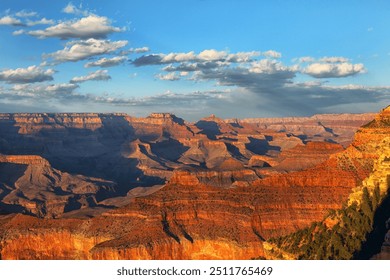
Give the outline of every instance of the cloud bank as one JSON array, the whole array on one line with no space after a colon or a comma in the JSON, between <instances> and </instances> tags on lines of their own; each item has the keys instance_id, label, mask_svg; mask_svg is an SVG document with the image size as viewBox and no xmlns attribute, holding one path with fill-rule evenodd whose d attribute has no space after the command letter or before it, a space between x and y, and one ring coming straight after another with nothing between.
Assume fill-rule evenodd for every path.
<instances>
[{"instance_id":1,"label":"cloud bank","mask_svg":"<svg viewBox=\"0 0 390 280\"><path fill-rule=\"evenodd\" d=\"M30 66L26 68L8 69L0 72L0 81L13 84L35 83L40 82L49 81L53 80L53 75L56 70L50 69L45 70L40 67L36 66Z\"/></svg>"}]
</instances>

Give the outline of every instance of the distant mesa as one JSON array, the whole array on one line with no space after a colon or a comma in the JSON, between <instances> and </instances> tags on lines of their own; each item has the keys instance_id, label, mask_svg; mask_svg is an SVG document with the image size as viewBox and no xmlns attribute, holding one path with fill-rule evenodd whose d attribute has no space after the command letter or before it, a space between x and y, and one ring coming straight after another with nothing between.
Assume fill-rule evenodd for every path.
<instances>
[{"instance_id":1,"label":"distant mesa","mask_svg":"<svg viewBox=\"0 0 390 280\"><path fill-rule=\"evenodd\" d=\"M210 116L202 118L201 120L206 121L212 121L218 123L223 123L226 121L218 117L214 114L211 114Z\"/></svg>"},{"instance_id":2,"label":"distant mesa","mask_svg":"<svg viewBox=\"0 0 390 280\"><path fill-rule=\"evenodd\" d=\"M176 116L176 115L172 113L168 113L164 112L166 113L152 113L146 118L151 119L159 119L165 121L171 121L178 124L182 125L185 123L183 119Z\"/></svg>"}]
</instances>

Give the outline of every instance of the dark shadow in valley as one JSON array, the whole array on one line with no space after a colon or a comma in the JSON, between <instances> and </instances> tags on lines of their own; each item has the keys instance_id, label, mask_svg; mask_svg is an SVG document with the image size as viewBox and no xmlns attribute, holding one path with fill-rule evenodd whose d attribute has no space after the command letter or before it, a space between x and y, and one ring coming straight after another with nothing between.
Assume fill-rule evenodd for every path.
<instances>
[{"instance_id":1,"label":"dark shadow in valley","mask_svg":"<svg viewBox=\"0 0 390 280\"><path fill-rule=\"evenodd\" d=\"M228 124L235 128L243 128L243 127L240 123L236 122L233 122Z\"/></svg>"},{"instance_id":2,"label":"dark shadow in valley","mask_svg":"<svg viewBox=\"0 0 390 280\"><path fill-rule=\"evenodd\" d=\"M217 123L213 121L206 121L203 120L199 121L195 124L197 128L201 129L202 130L198 133L206 135L209 139L214 140L218 139L217 138L216 136L222 134L219 127Z\"/></svg>"},{"instance_id":3,"label":"dark shadow in valley","mask_svg":"<svg viewBox=\"0 0 390 280\"><path fill-rule=\"evenodd\" d=\"M22 206L14 204L8 204L3 202L4 197L6 197L9 193L15 189L15 182L23 175L27 168L27 165L20 164L6 163L0 163L0 214L17 213L23 213L28 214L25 208Z\"/></svg>"},{"instance_id":4,"label":"dark shadow in valley","mask_svg":"<svg viewBox=\"0 0 390 280\"><path fill-rule=\"evenodd\" d=\"M19 213L26 215L34 216L23 207L24 206L13 204L7 204L3 202L0 201L0 214L4 214Z\"/></svg>"},{"instance_id":5,"label":"dark shadow in valley","mask_svg":"<svg viewBox=\"0 0 390 280\"><path fill-rule=\"evenodd\" d=\"M270 143L266 140L268 139L260 139L249 137L248 138L250 142L246 144L245 145L248 150L256 154L263 155L270 151L280 151L280 147L272 146L268 144Z\"/></svg>"},{"instance_id":6,"label":"dark shadow in valley","mask_svg":"<svg viewBox=\"0 0 390 280\"><path fill-rule=\"evenodd\" d=\"M161 158L164 158L170 161L172 161L177 162L177 161L189 148L178 141L174 139L170 138L168 139L163 141L150 144L152 152L153 152L161 162Z\"/></svg>"},{"instance_id":7,"label":"dark shadow in valley","mask_svg":"<svg viewBox=\"0 0 390 280\"><path fill-rule=\"evenodd\" d=\"M380 253L383 242L384 242L385 236L388 230L386 227L386 222L390 217L390 195L388 194L384 199L380 205L375 212L374 219L373 230L369 233L365 242L363 242L362 246L360 251L354 254L354 259L363 260L371 259L374 255Z\"/></svg>"},{"instance_id":8,"label":"dark shadow in valley","mask_svg":"<svg viewBox=\"0 0 390 280\"><path fill-rule=\"evenodd\" d=\"M241 159L245 159L245 158L241 153L238 148L234 145L229 143L225 143L228 151L234 158Z\"/></svg>"}]
</instances>

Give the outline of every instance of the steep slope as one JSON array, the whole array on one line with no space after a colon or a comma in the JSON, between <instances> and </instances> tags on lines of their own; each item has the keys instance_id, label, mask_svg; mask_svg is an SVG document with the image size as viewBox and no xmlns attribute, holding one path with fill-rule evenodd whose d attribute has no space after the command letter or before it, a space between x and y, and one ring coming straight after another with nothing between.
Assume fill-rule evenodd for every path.
<instances>
[{"instance_id":1,"label":"steep slope","mask_svg":"<svg viewBox=\"0 0 390 280\"><path fill-rule=\"evenodd\" d=\"M314 259L345 259L366 257L372 257L372 253L377 253L373 247L384 239L386 233L382 231L382 236L378 235L378 227L384 229L386 220L390 217L388 195L390 168L390 106L379 113L373 121L363 127L356 135L354 141L345 153L344 159L354 153L359 161L373 162L373 168L368 177L357 187L352 190L345 205L342 209L330 212L321 222L313 223L310 228L303 229L285 237L271 239L265 246L267 258L291 258ZM374 258L387 258L387 240L385 240L382 253L378 254Z\"/></svg>"}]
</instances>

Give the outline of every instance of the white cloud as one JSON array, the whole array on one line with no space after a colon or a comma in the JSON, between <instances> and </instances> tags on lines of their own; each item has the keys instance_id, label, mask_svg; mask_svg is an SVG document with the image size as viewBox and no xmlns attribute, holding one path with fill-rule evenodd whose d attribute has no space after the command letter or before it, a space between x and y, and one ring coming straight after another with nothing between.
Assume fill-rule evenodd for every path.
<instances>
[{"instance_id":1,"label":"white cloud","mask_svg":"<svg viewBox=\"0 0 390 280\"><path fill-rule=\"evenodd\" d=\"M180 80L180 75L179 75L174 72L169 73L164 75L162 74L157 75L156 78L160 79L161 80L173 81Z\"/></svg>"},{"instance_id":2,"label":"white cloud","mask_svg":"<svg viewBox=\"0 0 390 280\"><path fill-rule=\"evenodd\" d=\"M7 83L19 84L28 83L33 83L53 80L53 74L56 72L52 69L45 70L40 67L36 66L29 66L31 67L24 68L10 69L4 70L0 72L0 81L3 81Z\"/></svg>"},{"instance_id":3,"label":"white cloud","mask_svg":"<svg viewBox=\"0 0 390 280\"><path fill-rule=\"evenodd\" d=\"M140 47L138 48L132 48L128 51L131 53L142 53L149 52L150 50L150 48L148 47Z\"/></svg>"},{"instance_id":4,"label":"white cloud","mask_svg":"<svg viewBox=\"0 0 390 280\"><path fill-rule=\"evenodd\" d=\"M267 50L269 51L262 52L262 55L267 57L276 58L281 58L282 54L281 56L281 53L273 50Z\"/></svg>"},{"instance_id":5,"label":"white cloud","mask_svg":"<svg viewBox=\"0 0 390 280\"><path fill-rule=\"evenodd\" d=\"M89 16L82 18L78 20L74 20L62 22L54 26L51 26L43 30L36 30L28 32L28 34L40 38L57 37L62 39L77 38L83 39L92 38L105 38L109 34L122 31L120 28L114 27L109 24L111 24L110 20L106 17L102 17L94 15L89 15Z\"/></svg>"},{"instance_id":6,"label":"white cloud","mask_svg":"<svg viewBox=\"0 0 390 280\"><path fill-rule=\"evenodd\" d=\"M319 59L319 62L332 63L341 63L348 62L349 60L348 58L342 57L324 57Z\"/></svg>"},{"instance_id":7,"label":"white cloud","mask_svg":"<svg viewBox=\"0 0 390 280\"><path fill-rule=\"evenodd\" d=\"M126 56L115 56L117 57L109 58L102 58L96 61L87 63L85 65L86 68L93 67L110 67L119 65L128 60Z\"/></svg>"},{"instance_id":8,"label":"white cloud","mask_svg":"<svg viewBox=\"0 0 390 280\"><path fill-rule=\"evenodd\" d=\"M303 72L311 76L318 78L332 78L345 77L354 75L365 72L364 64L353 64L345 62L341 63L315 63L308 65L304 70L303 68Z\"/></svg>"},{"instance_id":9,"label":"white cloud","mask_svg":"<svg viewBox=\"0 0 390 280\"><path fill-rule=\"evenodd\" d=\"M88 81L106 81L111 79L111 76L109 75L107 70L97 70L99 71L92 72L85 76L74 77L74 78L69 82L73 84L78 83L82 83Z\"/></svg>"},{"instance_id":10,"label":"white cloud","mask_svg":"<svg viewBox=\"0 0 390 280\"><path fill-rule=\"evenodd\" d=\"M199 54L197 57L198 59L206 61L210 61L221 60L227 57L227 52L223 51L218 51L214 49L208 49L210 50L205 50L200 53Z\"/></svg>"},{"instance_id":11,"label":"white cloud","mask_svg":"<svg viewBox=\"0 0 390 280\"><path fill-rule=\"evenodd\" d=\"M76 84L61 83L61 84L40 85L34 84L19 84L15 85L11 88L11 92L15 95L20 96L26 96L39 98L42 97L54 97L58 95L68 95L72 94L74 90L80 87Z\"/></svg>"},{"instance_id":12,"label":"white cloud","mask_svg":"<svg viewBox=\"0 0 390 280\"><path fill-rule=\"evenodd\" d=\"M56 63L60 62L64 62L71 61L73 62L86 59L94 56L111 53L127 45L128 41L115 41L105 40L89 39L87 40L73 41L66 44L65 48L56 52L46 55L45 57L53 59Z\"/></svg>"},{"instance_id":13,"label":"white cloud","mask_svg":"<svg viewBox=\"0 0 390 280\"><path fill-rule=\"evenodd\" d=\"M84 16L91 14L88 11L82 10L82 7L78 8L71 3L67 3L69 4L64 8L63 8L62 12L69 14L81 15L85 15Z\"/></svg>"},{"instance_id":14,"label":"white cloud","mask_svg":"<svg viewBox=\"0 0 390 280\"><path fill-rule=\"evenodd\" d=\"M28 20L27 23L28 26L45 25L51 25L55 24L55 21L54 20L50 20L45 18L42 18L42 19L34 21Z\"/></svg>"},{"instance_id":15,"label":"white cloud","mask_svg":"<svg viewBox=\"0 0 390 280\"><path fill-rule=\"evenodd\" d=\"M303 63L314 62L316 59L312 57L308 56L304 56L306 57L294 58L293 61L297 61L299 63Z\"/></svg>"},{"instance_id":16,"label":"white cloud","mask_svg":"<svg viewBox=\"0 0 390 280\"><path fill-rule=\"evenodd\" d=\"M260 52L253 51L251 52L241 52L230 54L225 51L218 51L214 49L207 49L197 54L193 51L185 53L154 54L146 55L140 57L134 60L133 64L137 66L152 65L164 64L179 63L181 62L186 63L190 62L211 63L219 64L219 66L224 65L228 65L231 63L244 63L252 61L254 57L260 55Z\"/></svg>"},{"instance_id":17,"label":"white cloud","mask_svg":"<svg viewBox=\"0 0 390 280\"><path fill-rule=\"evenodd\" d=\"M5 16L1 18L0 19L0 25L4 25L19 26L26 26L20 20L14 17L10 16Z\"/></svg>"},{"instance_id":18,"label":"white cloud","mask_svg":"<svg viewBox=\"0 0 390 280\"><path fill-rule=\"evenodd\" d=\"M49 85L44 88L44 90L51 93L60 94L68 94L72 93L75 89L79 87L78 85L72 84L60 83L62 84L55 84Z\"/></svg>"},{"instance_id":19,"label":"white cloud","mask_svg":"<svg viewBox=\"0 0 390 280\"><path fill-rule=\"evenodd\" d=\"M226 60L226 61L230 62L243 63L252 61L254 56L258 56L262 53L255 51L251 51L253 52L240 52L233 54L231 54L227 55Z\"/></svg>"},{"instance_id":20,"label":"white cloud","mask_svg":"<svg viewBox=\"0 0 390 280\"><path fill-rule=\"evenodd\" d=\"M18 30L17 30L12 33L15 37L16 36L24 34L26 31L22 29Z\"/></svg>"},{"instance_id":21,"label":"white cloud","mask_svg":"<svg viewBox=\"0 0 390 280\"><path fill-rule=\"evenodd\" d=\"M34 17L38 16L39 15L35 12L33 11L29 11L23 10L18 12L14 15L21 18Z\"/></svg>"},{"instance_id":22,"label":"white cloud","mask_svg":"<svg viewBox=\"0 0 390 280\"><path fill-rule=\"evenodd\" d=\"M254 73L261 74L259 73L272 74L280 72L289 71L295 70L283 65L280 61L267 59L263 59L259 61L252 62L250 69L249 67L249 72Z\"/></svg>"},{"instance_id":23,"label":"white cloud","mask_svg":"<svg viewBox=\"0 0 390 280\"><path fill-rule=\"evenodd\" d=\"M162 56L161 62L164 63L178 62L185 61L194 60L196 57L194 52L191 52L187 53L172 53Z\"/></svg>"},{"instance_id":24,"label":"white cloud","mask_svg":"<svg viewBox=\"0 0 390 280\"><path fill-rule=\"evenodd\" d=\"M146 47L133 48L127 49L129 50L124 50L119 53L122 57L123 56L136 53L136 54L149 52L150 50L150 48L145 46Z\"/></svg>"}]
</instances>

